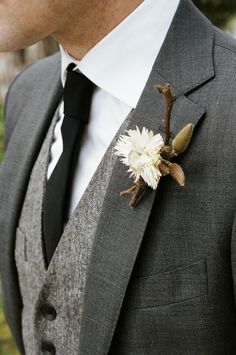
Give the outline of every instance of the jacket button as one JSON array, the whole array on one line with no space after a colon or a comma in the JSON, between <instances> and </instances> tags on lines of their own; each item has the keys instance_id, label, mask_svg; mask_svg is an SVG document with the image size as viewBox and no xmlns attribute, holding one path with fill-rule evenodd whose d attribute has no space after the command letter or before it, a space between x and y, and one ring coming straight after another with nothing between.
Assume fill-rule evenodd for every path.
<instances>
[{"instance_id":1,"label":"jacket button","mask_svg":"<svg viewBox=\"0 0 236 355\"><path fill-rule=\"evenodd\" d=\"M54 345L53 344L49 342L43 341L41 346L41 350L43 355L54 355L56 354L56 350Z\"/></svg>"},{"instance_id":2,"label":"jacket button","mask_svg":"<svg viewBox=\"0 0 236 355\"><path fill-rule=\"evenodd\" d=\"M56 319L57 315L57 313L54 307L49 304L44 304L40 309L41 312L44 318L49 321L54 321Z\"/></svg>"}]
</instances>

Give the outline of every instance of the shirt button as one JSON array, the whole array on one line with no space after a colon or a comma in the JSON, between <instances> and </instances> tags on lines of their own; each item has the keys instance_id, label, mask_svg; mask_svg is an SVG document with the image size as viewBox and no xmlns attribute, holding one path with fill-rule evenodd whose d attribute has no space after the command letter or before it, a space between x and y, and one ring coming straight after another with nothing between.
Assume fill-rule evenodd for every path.
<instances>
[{"instance_id":1,"label":"shirt button","mask_svg":"<svg viewBox=\"0 0 236 355\"><path fill-rule=\"evenodd\" d=\"M44 304L40 309L41 312L44 318L49 321L54 321L56 319L57 315L57 313L54 307L49 304Z\"/></svg>"},{"instance_id":2,"label":"shirt button","mask_svg":"<svg viewBox=\"0 0 236 355\"><path fill-rule=\"evenodd\" d=\"M43 341L41 346L41 350L43 355L54 355L56 354L56 350L54 345L53 344L49 342Z\"/></svg>"}]
</instances>

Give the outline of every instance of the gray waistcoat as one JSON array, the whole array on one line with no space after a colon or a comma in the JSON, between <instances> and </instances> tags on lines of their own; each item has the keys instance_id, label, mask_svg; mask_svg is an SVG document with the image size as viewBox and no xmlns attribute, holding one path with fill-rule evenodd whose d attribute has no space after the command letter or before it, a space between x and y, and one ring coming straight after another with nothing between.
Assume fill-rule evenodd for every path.
<instances>
[{"instance_id":1,"label":"gray waistcoat","mask_svg":"<svg viewBox=\"0 0 236 355\"><path fill-rule=\"evenodd\" d=\"M113 166L116 158L113 153L113 148L118 136L125 130L131 115L129 115L120 128L109 147L89 184L84 194L66 227L48 269L45 268L42 240L42 223L41 219L43 198L45 187L47 168L50 154L50 148L53 138L53 132L58 116L57 112L54 117L33 169L30 179L17 230L15 256L23 302L22 325L23 338L26 354L33 355L41 353L41 345L43 341L52 342L56 348L56 353L62 355L79 353L79 341L80 321L83 304L83 295L87 268L91 249L98 220ZM45 305L52 305L57 313L55 320L50 320L43 312Z\"/></svg>"}]
</instances>

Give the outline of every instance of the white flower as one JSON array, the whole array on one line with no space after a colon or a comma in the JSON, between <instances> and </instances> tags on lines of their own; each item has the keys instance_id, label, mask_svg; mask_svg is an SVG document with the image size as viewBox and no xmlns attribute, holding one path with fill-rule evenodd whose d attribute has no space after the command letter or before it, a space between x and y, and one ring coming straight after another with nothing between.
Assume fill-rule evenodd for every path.
<instances>
[{"instance_id":1,"label":"white flower","mask_svg":"<svg viewBox=\"0 0 236 355\"><path fill-rule=\"evenodd\" d=\"M149 131L144 126L141 133L137 125L135 130L127 130L127 135L121 135L114 149L116 150L115 154L122 157L121 161L127 166L129 167L128 172L132 172L131 173L130 177L134 177L136 183L141 176L145 182L153 189L156 189L161 176L162 175L158 167L158 166L161 161L160 151L164 143L162 136L159 134L154 135L153 131Z\"/></svg>"}]
</instances>

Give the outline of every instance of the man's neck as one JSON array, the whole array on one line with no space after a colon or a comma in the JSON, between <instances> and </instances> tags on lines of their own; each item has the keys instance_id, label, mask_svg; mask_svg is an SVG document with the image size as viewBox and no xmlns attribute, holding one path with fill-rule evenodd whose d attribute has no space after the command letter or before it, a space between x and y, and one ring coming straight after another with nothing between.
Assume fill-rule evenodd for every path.
<instances>
[{"instance_id":1,"label":"man's neck","mask_svg":"<svg viewBox=\"0 0 236 355\"><path fill-rule=\"evenodd\" d=\"M60 43L65 50L73 57L78 60L81 60L85 54L105 36L121 22L139 5L144 1L142 0L131 0L127 2L127 0L103 0L105 1L96 2L96 6L92 6L89 1L83 13L79 14L78 15L75 9L75 16L70 18L64 27L52 35L55 40Z\"/></svg>"}]
</instances>

